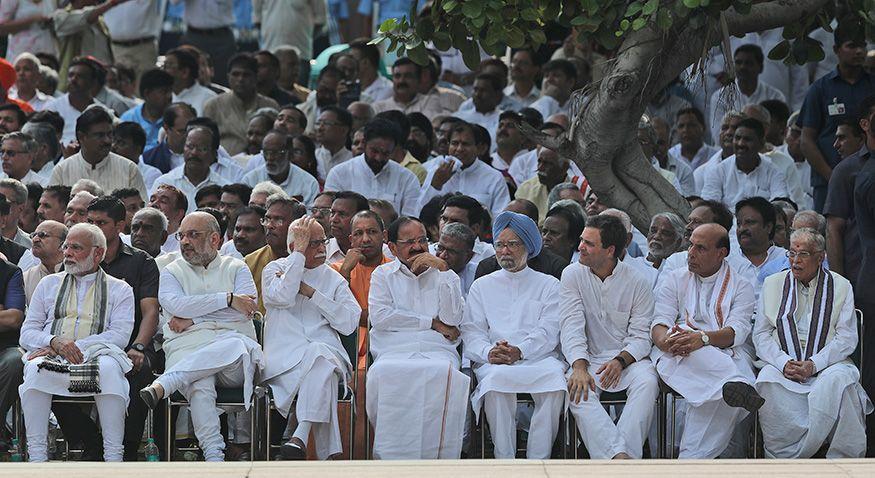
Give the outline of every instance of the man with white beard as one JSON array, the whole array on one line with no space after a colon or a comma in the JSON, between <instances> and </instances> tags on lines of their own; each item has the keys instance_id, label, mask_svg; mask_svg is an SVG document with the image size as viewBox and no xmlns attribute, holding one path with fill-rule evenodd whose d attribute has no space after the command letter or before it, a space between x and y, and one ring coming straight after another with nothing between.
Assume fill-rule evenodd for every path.
<instances>
[{"instance_id":1,"label":"man with white beard","mask_svg":"<svg viewBox=\"0 0 875 478\"><path fill-rule=\"evenodd\" d=\"M526 456L530 459L549 459L558 428L565 395L564 364L559 358L559 283L554 277L529 269L526 261L540 253L542 241L537 225L525 215L506 211L495 218L493 229L497 258L501 269L475 281L467 296L468 302L461 327L465 356L470 359L479 384L471 399L475 415L479 418L481 406L485 412L495 447L495 458L507 459L516 457L516 401L518 393L530 393L534 401L534 410L530 423Z\"/></svg>"},{"instance_id":2,"label":"man with white beard","mask_svg":"<svg viewBox=\"0 0 875 478\"><path fill-rule=\"evenodd\" d=\"M752 352L747 345L754 305L753 285L731 268L726 260L730 248L727 230L718 224L705 224L696 228L691 235L687 269L675 270L668 274L656 293L656 306L650 332L654 346L651 356L659 375L666 384L684 397L688 404L680 446L679 458L714 458L726 450L737 424L748 414L762 406L763 400L752 386L755 380L752 365Z\"/></svg>"},{"instance_id":3,"label":"man with white beard","mask_svg":"<svg viewBox=\"0 0 875 478\"><path fill-rule=\"evenodd\" d=\"M53 395L72 397L94 396L102 431L105 461L122 461L125 414L129 397L129 384L124 375L132 369L132 362L124 351L134 326L134 297L131 287L123 281L108 275L99 267L107 247L104 235L97 226L82 223L72 226L63 245L65 271L47 276L36 286L20 335L20 345L25 350L24 381L19 389L26 428L30 461L47 462L47 438L49 414Z\"/></svg>"},{"instance_id":4,"label":"man with white beard","mask_svg":"<svg viewBox=\"0 0 875 478\"><path fill-rule=\"evenodd\" d=\"M853 291L848 280L823 267L825 244L823 236L814 229L803 228L792 232L790 247L791 270L769 276L764 283L753 336L758 356L767 363L757 377L756 388L766 400L759 417L763 432L764 448L767 456L777 458L810 458L829 441L826 458L862 458L866 450L865 415L873 412L873 406L860 383L860 374L850 358L858 342Z\"/></svg>"},{"instance_id":5,"label":"man with white beard","mask_svg":"<svg viewBox=\"0 0 875 478\"><path fill-rule=\"evenodd\" d=\"M285 459L304 459L311 429L316 442L316 455L321 460L342 452L342 446L337 414L338 385L341 378L346 383L351 377L352 366L338 334L348 335L355 331L361 310L343 277L325 264L325 245L327 240L321 225L311 217L296 219L289 228L288 236L289 256L272 261L264 268L262 288L266 314L264 341L265 366L264 379L271 389L278 409L283 416L288 418L293 400L297 398L294 418L298 421L292 437L280 450Z\"/></svg>"},{"instance_id":6,"label":"man with white beard","mask_svg":"<svg viewBox=\"0 0 875 478\"><path fill-rule=\"evenodd\" d=\"M646 277L653 288L655 288L664 272L665 260L676 252L680 251L684 238L685 224L679 216L670 212L663 212L653 216L647 238L647 257L628 258L624 261Z\"/></svg>"},{"instance_id":7,"label":"man with white beard","mask_svg":"<svg viewBox=\"0 0 875 478\"><path fill-rule=\"evenodd\" d=\"M367 374L367 416L374 429L374 457L380 459L417 459L460 458L470 379L459 371L460 359L457 350L460 324L464 307L458 275L447 269L446 263L427 252L428 244L425 228L418 219L402 216L388 228L389 247L396 260L379 266L372 272L369 299L369 313L371 349L374 361Z\"/></svg>"},{"instance_id":8,"label":"man with white beard","mask_svg":"<svg viewBox=\"0 0 875 478\"><path fill-rule=\"evenodd\" d=\"M263 366L263 356L256 338L252 317L257 308L255 285L248 267L238 259L217 254L222 241L219 225L214 216L205 212L192 212L184 218L177 233L182 257L165 266L160 276L159 301L162 307L172 318L163 328L166 371L150 385L140 391L140 397L153 409L161 399L179 391L187 398L194 431L206 461L223 461L225 444L220 432L219 416L216 411L216 387L244 387L243 401L248 409L254 386L254 376Z\"/></svg>"},{"instance_id":9,"label":"man with white beard","mask_svg":"<svg viewBox=\"0 0 875 478\"><path fill-rule=\"evenodd\" d=\"M562 304L561 342L563 354L572 366L567 385L570 395L570 411L575 416L580 433L591 457L595 459L642 458L643 444L650 427L656 397L658 392L657 377L649 357L651 342L648 332L654 305L651 282L634 269L618 259L627 241L625 229L620 219L602 214L590 219L581 236L579 263L570 265L563 271L560 295ZM603 391L612 392L626 391L628 400L616 425L598 399Z\"/></svg>"}]
</instances>

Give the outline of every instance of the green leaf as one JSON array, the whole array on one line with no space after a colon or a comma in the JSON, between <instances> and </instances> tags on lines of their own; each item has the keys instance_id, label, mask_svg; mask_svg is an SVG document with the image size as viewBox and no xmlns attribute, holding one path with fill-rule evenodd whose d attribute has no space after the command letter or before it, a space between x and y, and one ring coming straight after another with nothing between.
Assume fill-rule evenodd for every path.
<instances>
[{"instance_id":1,"label":"green leaf","mask_svg":"<svg viewBox=\"0 0 875 478\"><path fill-rule=\"evenodd\" d=\"M624 17L630 18L642 11L643 5L639 1L635 1L629 5L625 12Z\"/></svg>"},{"instance_id":2,"label":"green leaf","mask_svg":"<svg viewBox=\"0 0 875 478\"><path fill-rule=\"evenodd\" d=\"M532 43L535 48L546 43L546 36L544 32L540 29L536 29L531 31L530 35Z\"/></svg>"},{"instance_id":3,"label":"green leaf","mask_svg":"<svg viewBox=\"0 0 875 478\"><path fill-rule=\"evenodd\" d=\"M397 18L389 18L383 22L380 26L379 31L381 33L386 33L394 30L398 24Z\"/></svg>"},{"instance_id":4,"label":"green leaf","mask_svg":"<svg viewBox=\"0 0 875 478\"><path fill-rule=\"evenodd\" d=\"M632 22L632 28L635 32L639 30L645 26L647 21L645 18L639 17Z\"/></svg>"},{"instance_id":5,"label":"green leaf","mask_svg":"<svg viewBox=\"0 0 875 478\"><path fill-rule=\"evenodd\" d=\"M586 24L589 19L589 18L583 15L579 15L571 20L571 25L576 26L580 26Z\"/></svg>"},{"instance_id":6,"label":"green leaf","mask_svg":"<svg viewBox=\"0 0 875 478\"><path fill-rule=\"evenodd\" d=\"M427 17L423 17L416 22L415 31L417 35L421 38L425 38L427 39L433 37L435 32L435 28L434 23L431 18Z\"/></svg>"},{"instance_id":7,"label":"green leaf","mask_svg":"<svg viewBox=\"0 0 875 478\"><path fill-rule=\"evenodd\" d=\"M673 25L673 20L667 9L660 9L657 13L656 23L663 31L668 30Z\"/></svg>"},{"instance_id":8,"label":"green leaf","mask_svg":"<svg viewBox=\"0 0 875 478\"><path fill-rule=\"evenodd\" d=\"M499 42L503 39L504 35L503 29L501 28L500 24L493 24L488 27L486 35L484 41L485 44L495 44Z\"/></svg>"},{"instance_id":9,"label":"green leaf","mask_svg":"<svg viewBox=\"0 0 875 478\"><path fill-rule=\"evenodd\" d=\"M793 41L791 49L791 54L794 61L798 64L804 64L808 59L808 50L804 42L798 39Z\"/></svg>"},{"instance_id":10,"label":"green leaf","mask_svg":"<svg viewBox=\"0 0 875 478\"><path fill-rule=\"evenodd\" d=\"M458 6L458 2L455 0L447 0L449 1L443 3L442 6L443 10L447 12L451 12Z\"/></svg>"},{"instance_id":11,"label":"green leaf","mask_svg":"<svg viewBox=\"0 0 875 478\"><path fill-rule=\"evenodd\" d=\"M482 7L482 3L477 1L469 1L464 2L462 6L462 12L464 16L472 19L481 16L483 10Z\"/></svg>"},{"instance_id":12,"label":"green leaf","mask_svg":"<svg viewBox=\"0 0 875 478\"><path fill-rule=\"evenodd\" d=\"M594 14L598 10L599 6L596 0L582 0L582 5L584 10L589 13Z\"/></svg>"},{"instance_id":13,"label":"green leaf","mask_svg":"<svg viewBox=\"0 0 875 478\"><path fill-rule=\"evenodd\" d=\"M624 31L628 30L631 24L627 19L623 19L620 23L620 30Z\"/></svg>"},{"instance_id":14,"label":"green leaf","mask_svg":"<svg viewBox=\"0 0 875 478\"><path fill-rule=\"evenodd\" d=\"M534 8L524 8L520 14L520 16L523 20L530 21L538 21L538 11Z\"/></svg>"},{"instance_id":15,"label":"green leaf","mask_svg":"<svg viewBox=\"0 0 875 478\"><path fill-rule=\"evenodd\" d=\"M452 44L450 36L447 32L441 31L436 31L432 39L432 40L436 48L441 51L446 51L451 48Z\"/></svg>"},{"instance_id":16,"label":"green leaf","mask_svg":"<svg viewBox=\"0 0 875 478\"><path fill-rule=\"evenodd\" d=\"M471 20L471 23L477 30L478 31L484 26L486 21L486 17L481 15Z\"/></svg>"},{"instance_id":17,"label":"green leaf","mask_svg":"<svg viewBox=\"0 0 875 478\"><path fill-rule=\"evenodd\" d=\"M519 29L514 26L506 31L505 39L508 45L512 48L522 48L525 44L525 36L523 32Z\"/></svg>"},{"instance_id":18,"label":"green leaf","mask_svg":"<svg viewBox=\"0 0 875 478\"><path fill-rule=\"evenodd\" d=\"M477 68L480 62L480 55L478 45L476 41L470 40L472 41L465 41L459 49L461 51L465 65L470 69L476 71Z\"/></svg>"},{"instance_id":19,"label":"green leaf","mask_svg":"<svg viewBox=\"0 0 875 478\"><path fill-rule=\"evenodd\" d=\"M817 40L813 39L807 36L803 41L804 41L808 52L807 59L808 62L817 62L822 61L825 57L825 53L823 49L822 44Z\"/></svg>"},{"instance_id":20,"label":"green leaf","mask_svg":"<svg viewBox=\"0 0 875 478\"><path fill-rule=\"evenodd\" d=\"M768 52L768 58L772 60L782 60L787 57L787 56L790 51L790 42L787 40L783 40L775 46L772 50Z\"/></svg>"},{"instance_id":21,"label":"green leaf","mask_svg":"<svg viewBox=\"0 0 875 478\"><path fill-rule=\"evenodd\" d=\"M384 35L378 35L378 36L368 42L369 45L377 45L381 43L387 39L388 38Z\"/></svg>"},{"instance_id":22,"label":"green leaf","mask_svg":"<svg viewBox=\"0 0 875 478\"><path fill-rule=\"evenodd\" d=\"M649 0L644 6L642 11L643 15L650 15L654 13L657 9L659 5L659 0Z\"/></svg>"},{"instance_id":23,"label":"green leaf","mask_svg":"<svg viewBox=\"0 0 875 478\"><path fill-rule=\"evenodd\" d=\"M690 9L694 9L700 6L700 0L683 0L683 5Z\"/></svg>"},{"instance_id":24,"label":"green leaf","mask_svg":"<svg viewBox=\"0 0 875 478\"><path fill-rule=\"evenodd\" d=\"M452 40L452 46L456 48L461 50L462 46L468 43L468 29L463 25L461 21L454 21L450 26L450 36Z\"/></svg>"},{"instance_id":25,"label":"green leaf","mask_svg":"<svg viewBox=\"0 0 875 478\"><path fill-rule=\"evenodd\" d=\"M710 0L700 0L700 7L708 7L710 4Z\"/></svg>"}]
</instances>

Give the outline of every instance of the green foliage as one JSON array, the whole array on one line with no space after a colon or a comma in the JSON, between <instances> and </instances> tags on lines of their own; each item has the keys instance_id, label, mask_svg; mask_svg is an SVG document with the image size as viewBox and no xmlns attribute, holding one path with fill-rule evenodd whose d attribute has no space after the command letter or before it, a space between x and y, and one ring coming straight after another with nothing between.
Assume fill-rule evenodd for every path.
<instances>
[{"instance_id":1,"label":"green foliage","mask_svg":"<svg viewBox=\"0 0 875 478\"><path fill-rule=\"evenodd\" d=\"M580 41L592 40L607 50L613 50L632 32L651 27L664 33L680 26L700 27L717 23L721 13L732 7L739 13L748 13L756 0L435 0L430 9L417 14L413 9L406 17L384 21L373 43L389 41L388 51L402 50L417 63L427 63L426 47L429 41L442 52L453 46L461 51L466 64L473 69L479 62L479 46L492 55L502 55L506 48L539 47L547 41L544 31L546 23L554 20L562 25L576 29ZM823 11L785 28L784 41L769 53L769 58L794 63L803 63L823 58L824 53L819 43L806 36L817 27L829 25L833 14ZM856 12L870 25L875 24L875 0L850 0L852 12Z\"/></svg>"}]
</instances>

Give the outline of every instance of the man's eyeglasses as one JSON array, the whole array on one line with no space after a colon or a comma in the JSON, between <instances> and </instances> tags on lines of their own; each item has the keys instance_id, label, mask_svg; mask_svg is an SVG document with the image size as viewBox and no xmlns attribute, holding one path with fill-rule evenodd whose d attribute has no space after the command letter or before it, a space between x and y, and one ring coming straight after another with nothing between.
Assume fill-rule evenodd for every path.
<instances>
[{"instance_id":1,"label":"man's eyeglasses","mask_svg":"<svg viewBox=\"0 0 875 478\"><path fill-rule=\"evenodd\" d=\"M428 238L424 236L419 238L406 240L396 240L396 244L400 246L410 246L414 244L424 245L428 245Z\"/></svg>"},{"instance_id":2,"label":"man's eyeglasses","mask_svg":"<svg viewBox=\"0 0 875 478\"><path fill-rule=\"evenodd\" d=\"M197 240L208 232L204 231L180 231L175 234L175 236L179 242L186 238L190 240Z\"/></svg>"}]
</instances>

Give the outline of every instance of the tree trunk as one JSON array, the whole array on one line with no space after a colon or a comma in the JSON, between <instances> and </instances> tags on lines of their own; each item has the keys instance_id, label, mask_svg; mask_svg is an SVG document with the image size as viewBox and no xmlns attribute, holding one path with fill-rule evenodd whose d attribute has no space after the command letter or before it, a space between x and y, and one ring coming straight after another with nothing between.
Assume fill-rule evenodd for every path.
<instances>
[{"instance_id":1,"label":"tree trunk","mask_svg":"<svg viewBox=\"0 0 875 478\"><path fill-rule=\"evenodd\" d=\"M677 19L675 25L668 33L648 27L631 33L624 41L607 74L590 98L575 113L567 139L557 142L541 141L548 146L557 147L561 155L573 161L580 167L602 203L628 212L636 229L648 231L653 214L670 211L687 218L690 204L651 165L649 158L644 157L637 140L638 123L647 105L656 94L702 56L721 36L718 22L698 28L690 27L685 20ZM724 14L729 33L737 35L779 27L816 13L828 0L776 0L754 5L750 13L742 16L731 9Z\"/></svg>"}]
</instances>

